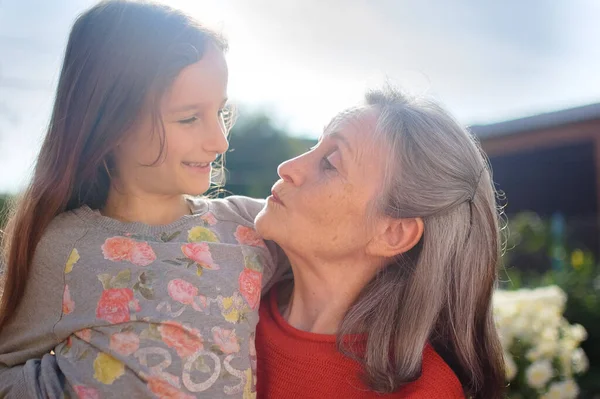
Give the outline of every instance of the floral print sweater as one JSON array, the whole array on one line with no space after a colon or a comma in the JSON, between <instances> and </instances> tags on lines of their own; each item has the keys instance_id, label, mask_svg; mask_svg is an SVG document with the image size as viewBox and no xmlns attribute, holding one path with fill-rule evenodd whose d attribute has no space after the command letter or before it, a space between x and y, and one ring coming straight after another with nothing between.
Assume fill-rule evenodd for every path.
<instances>
[{"instance_id":1,"label":"floral print sweater","mask_svg":"<svg viewBox=\"0 0 600 399\"><path fill-rule=\"evenodd\" d=\"M0 397L17 398L193 398L254 398L256 390L256 357L254 338L261 293L286 270L285 259L272 243L265 243L253 229L253 220L262 207L263 201L233 196L218 200L194 199L189 201L192 214L166 226L150 226L139 223L124 223L103 216L97 211L84 207L60 215L51 223L37 247L24 297L15 315L0 334Z\"/></svg>"}]
</instances>

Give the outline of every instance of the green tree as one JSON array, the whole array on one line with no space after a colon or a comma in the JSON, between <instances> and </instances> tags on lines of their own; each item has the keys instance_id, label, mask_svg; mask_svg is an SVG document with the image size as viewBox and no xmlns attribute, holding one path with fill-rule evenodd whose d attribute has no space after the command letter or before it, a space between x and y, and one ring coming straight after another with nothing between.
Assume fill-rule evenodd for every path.
<instances>
[{"instance_id":1,"label":"green tree","mask_svg":"<svg viewBox=\"0 0 600 399\"><path fill-rule=\"evenodd\" d=\"M263 113L256 113L240 117L232 129L230 139L230 149L225 158L225 164L227 172L225 190L235 194L261 198L268 196L274 182L278 179L277 168L280 163L296 156L307 150L311 146L315 144L316 140L294 137L290 136L286 131L277 127L269 117Z\"/></svg>"},{"instance_id":2,"label":"green tree","mask_svg":"<svg viewBox=\"0 0 600 399\"><path fill-rule=\"evenodd\" d=\"M0 194L0 228L1 230L6 221L6 218L8 210L7 208L8 206L8 201L9 197L6 195Z\"/></svg>"}]
</instances>

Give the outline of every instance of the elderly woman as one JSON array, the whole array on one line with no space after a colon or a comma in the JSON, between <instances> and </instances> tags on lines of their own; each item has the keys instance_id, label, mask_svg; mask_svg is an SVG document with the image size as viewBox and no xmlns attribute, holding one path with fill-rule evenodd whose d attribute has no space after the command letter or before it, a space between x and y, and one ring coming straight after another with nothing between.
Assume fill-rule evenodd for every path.
<instances>
[{"instance_id":1,"label":"elderly woman","mask_svg":"<svg viewBox=\"0 0 600 399\"><path fill-rule=\"evenodd\" d=\"M485 159L473 138L447 113L433 102L411 99L391 90L370 93L364 106L344 112L332 121L315 147L303 155L283 163L277 172L281 178L274 186L272 195L256 220L256 229L267 239L277 241L290 259L295 280L275 286L262 302L256 339L258 358L258 395L265 398L461 398L492 399L501 397L504 378L502 351L494 325L491 304L499 257L499 232L494 190Z\"/></svg>"}]
</instances>

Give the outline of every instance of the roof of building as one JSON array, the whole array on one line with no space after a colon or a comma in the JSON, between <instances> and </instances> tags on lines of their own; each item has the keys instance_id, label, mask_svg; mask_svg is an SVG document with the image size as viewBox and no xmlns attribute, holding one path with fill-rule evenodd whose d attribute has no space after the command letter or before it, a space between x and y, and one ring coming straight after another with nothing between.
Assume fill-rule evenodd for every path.
<instances>
[{"instance_id":1,"label":"roof of building","mask_svg":"<svg viewBox=\"0 0 600 399\"><path fill-rule=\"evenodd\" d=\"M477 136L482 139L509 135L523 132L536 130L592 120L600 119L600 103L588 105L526 117L502 122L484 125L476 125L470 126L470 130Z\"/></svg>"}]
</instances>

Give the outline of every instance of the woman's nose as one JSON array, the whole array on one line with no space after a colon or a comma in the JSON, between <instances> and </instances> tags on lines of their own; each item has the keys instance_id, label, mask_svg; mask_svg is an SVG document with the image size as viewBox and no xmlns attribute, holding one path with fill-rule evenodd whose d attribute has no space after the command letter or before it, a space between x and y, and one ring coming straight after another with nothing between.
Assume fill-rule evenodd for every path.
<instances>
[{"instance_id":1,"label":"woman's nose","mask_svg":"<svg viewBox=\"0 0 600 399\"><path fill-rule=\"evenodd\" d=\"M302 156L300 156L295 158L288 160L280 164L277 170L279 176L285 181L293 184L297 186L302 185L306 171L302 166Z\"/></svg>"}]
</instances>

